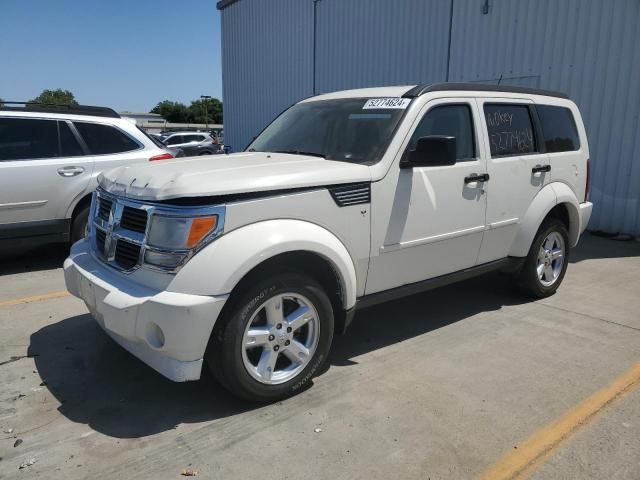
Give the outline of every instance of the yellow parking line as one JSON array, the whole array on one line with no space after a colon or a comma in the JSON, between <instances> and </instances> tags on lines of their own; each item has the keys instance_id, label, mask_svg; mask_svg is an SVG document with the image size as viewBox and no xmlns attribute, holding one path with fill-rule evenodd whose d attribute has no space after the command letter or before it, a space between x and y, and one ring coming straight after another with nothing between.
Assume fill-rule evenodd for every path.
<instances>
[{"instance_id":1,"label":"yellow parking line","mask_svg":"<svg viewBox=\"0 0 640 480\"><path fill-rule=\"evenodd\" d=\"M46 294L39 295L26 297L10 300L4 301L0 301L0 308L29 303L52 299L65 297L70 295L70 293L66 291L59 291Z\"/></svg>"},{"instance_id":2,"label":"yellow parking line","mask_svg":"<svg viewBox=\"0 0 640 480\"><path fill-rule=\"evenodd\" d=\"M623 394L632 390L640 384L640 363L637 363L608 386L598 391L567 412L554 422L540 429L516 448L505 455L480 477L485 480L503 480L527 477L557 446L571 435L580 427L585 424L602 409Z\"/></svg>"}]
</instances>

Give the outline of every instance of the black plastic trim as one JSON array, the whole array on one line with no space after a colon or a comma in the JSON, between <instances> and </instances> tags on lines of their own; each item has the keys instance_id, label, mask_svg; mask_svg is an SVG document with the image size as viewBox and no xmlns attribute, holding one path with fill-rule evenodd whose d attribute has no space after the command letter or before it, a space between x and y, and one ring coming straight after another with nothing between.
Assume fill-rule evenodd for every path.
<instances>
[{"instance_id":1,"label":"black plastic trim","mask_svg":"<svg viewBox=\"0 0 640 480\"><path fill-rule=\"evenodd\" d=\"M112 109L107 107L92 106L84 105L58 105L27 102L23 102L3 101L0 110L41 113L71 114L93 116L113 118L121 118L119 114Z\"/></svg>"},{"instance_id":2,"label":"black plastic trim","mask_svg":"<svg viewBox=\"0 0 640 480\"><path fill-rule=\"evenodd\" d=\"M352 307L352 308L345 311L344 312L344 319L343 321L340 329L335 331L339 335L343 335L351 324L356 314L357 309L356 307Z\"/></svg>"},{"instance_id":3,"label":"black plastic trim","mask_svg":"<svg viewBox=\"0 0 640 480\"><path fill-rule=\"evenodd\" d=\"M328 190L336 204L340 207L345 207L354 205L367 204L371 202L371 190L370 183L356 183L352 184L347 184L329 188Z\"/></svg>"},{"instance_id":4,"label":"black plastic trim","mask_svg":"<svg viewBox=\"0 0 640 480\"><path fill-rule=\"evenodd\" d=\"M227 7L239 1L240 0L221 0L217 2L216 7L218 10L222 10Z\"/></svg>"},{"instance_id":5,"label":"black plastic trim","mask_svg":"<svg viewBox=\"0 0 640 480\"><path fill-rule=\"evenodd\" d=\"M215 205L250 200L260 199L284 195L287 195L319 190L325 190L356 185L365 185L369 182L360 182L356 184L342 184L320 185L296 188L271 190L255 192L246 192L242 193L212 196L190 197L184 197L164 200L143 202L153 204L183 206L192 206Z\"/></svg>"},{"instance_id":6,"label":"black plastic trim","mask_svg":"<svg viewBox=\"0 0 640 480\"><path fill-rule=\"evenodd\" d=\"M571 98L567 94L560 92L548 90L513 86L507 86L466 83L459 83L452 82L448 83L439 83L420 85L414 87L404 94L402 98L414 98L430 92L449 91L470 91L493 92L516 93L540 95L567 99Z\"/></svg>"},{"instance_id":7,"label":"black plastic trim","mask_svg":"<svg viewBox=\"0 0 640 480\"><path fill-rule=\"evenodd\" d=\"M0 224L0 240L30 237L51 237L47 239L65 241L69 239L69 235L71 223L71 219L64 219L62 220L46 220L14 223L10 224Z\"/></svg>"},{"instance_id":8,"label":"black plastic trim","mask_svg":"<svg viewBox=\"0 0 640 480\"><path fill-rule=\"evenodd\" d=\"M468 279L496 270L505 270L513 272L518 270L526 258L507 257L506 258L494 261L430 279L375 293L361 297L357 300L355 308L360 309L365 308L382 303L448 285L460 281Z\"/></svg>"}]
</instances>

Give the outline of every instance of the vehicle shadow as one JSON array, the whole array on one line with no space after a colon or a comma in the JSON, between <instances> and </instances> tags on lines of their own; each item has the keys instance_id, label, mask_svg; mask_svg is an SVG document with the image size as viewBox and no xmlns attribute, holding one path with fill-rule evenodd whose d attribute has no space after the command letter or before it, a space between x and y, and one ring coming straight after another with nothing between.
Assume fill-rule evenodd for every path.
<instances>
[{"instance_id":1,"label":"vehicle shadow","mask_svg":"<svg viewBox=\"0 0 640 480\"><path fill-rule=\"evenodd\" d=\"M209 421L235 415L259 406L234 399L206 373L201 381L180 384L169 381L128 353L108 337L88 314L72 317L47 326L32 334L27 355L34 357L39 374L49 390L60 402L59 412L74 422L83 423L106 435L119 438L137 438L173 429L177 424ZM510 294L507 278L497 273L364 310L358 314L347 334L336 338L328 366L322 373L332 365L354 365L352 358L434 330L482 312L500 309L503 305L523 302L527 300ZM464 292L465 302L460 301L460 293Z\"/></svg>"},{"instance_id":2,"label":"vehicle shadow","mask_svg":"<svg viewBox=\"0 0 640 480\"><path fill-rule=\"evenodd\" d=\"M520 304L532 301L514 288L509 276L501 273L491 273L479 277L365 309L357 313L351 325L345 334L336 338L332 347L331 364L344 366L354 364L352 358L430 332L473 316L479 313L500 310L503 306Z\"/></svg>"},{"instance_id":3,"label":"vehicle shadow","mask_svg":"<svg viewBox=\"0 0 640 480\"><path fill-rule=\"evenodd\" d=\"M180 423L193 423L234 415L252 407L230 396L207 375L199 382L175 383L165 378L127 352L112 340L97 324L89 314L69 318L47 326L32 334L27 354L34 357L37 370L45 385L61 404L59 412L74 422L83 423L106 435L119 438L136 438L172 429Z\"/></svg>"},{"instance_id":4,"label":"vehicle shadow","mask_svg":"<svg viewBox=\"0 0 640 480\"><path fill-rule=\"evenodd\" d=\"M640 255L640 242L633 240L616 240L609 238L598 236L585 232L581 237L578 246L572 250L570 258L570 263L576 263L584 260L597 259L635 257Z\"/></svg>"},{"instance_id":5,"label":"vehicle shadow","mask_svg":"<svg viewBox=\"0 0 640 480\"><path fill-rule=\"evenodd\" d=\"M30 246L14 241L7 243L0 244L0 276L21 273L31 272L61 268L65 259L69 253L69 248L68 244L58 243L36 246Z\"/></svg>"}]
</instances>

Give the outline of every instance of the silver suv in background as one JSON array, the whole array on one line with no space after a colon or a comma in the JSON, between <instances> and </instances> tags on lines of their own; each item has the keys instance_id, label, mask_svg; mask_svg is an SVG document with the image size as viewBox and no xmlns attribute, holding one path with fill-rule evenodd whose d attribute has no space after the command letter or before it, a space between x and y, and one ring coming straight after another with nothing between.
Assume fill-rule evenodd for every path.
<instances>
[{"instance_id":1,"label":"silver suv in background","mask_svg":"<svg viewBox=\"0 0 640 480\"><path fill-rule=\"evenodd\" d=\"M162 137L162 141L167 147L174 148L178 148L184 152L185 156L210 155L215 154L224 153L222 145L207 132L174 132Z\"/></svg>"},{"instance_id":2,"label":"silver suv in background","mask_svg":"<svg viewBox=\"0 0 640 480\"><path fill-rule=\"evenodd\" d=\"M56 106L17 102L4 102L0 107L0 246L6 243L44 243L56 241L75 241L84 236L89 211L91 196L97 185L96 179L101 172L120 166L175 158L176 154L152 139L132 123L108 108L84 106Z\"/></svg>"}]
</instances>

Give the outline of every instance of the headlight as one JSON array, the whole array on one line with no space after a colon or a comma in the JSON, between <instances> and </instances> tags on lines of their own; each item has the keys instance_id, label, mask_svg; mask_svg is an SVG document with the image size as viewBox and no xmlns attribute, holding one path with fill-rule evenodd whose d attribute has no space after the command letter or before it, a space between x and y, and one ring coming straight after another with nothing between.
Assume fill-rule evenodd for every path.
<instances>
[{"instance_id":1,"label":"headlight","mask_svg":"<svg viewBox=\"0 0 640 480\"><path fill-rule=\"evenodd\" d=\"M189 250L194 248L211 233L215 231L218 221L218 215L202 216L191 218L184 217L166 216L156 214L152 216L147 242L149 246L167 250Z\"/></svg>"},{"instance_id":2,"label":"headlight","mask_svg":"<svg viewBox=\"0 0 640 480\"><path fill-rule=\"evenodd\" d=\"M144 263L158 267L165 270L174 270L185 262L195 249L204 245L215 236L216 232L220 232L222 224L218 214L191 216L184 216L166 215L162 213L156 213L152 215L146 242L147 246L144 256Z\"/></svg>"}]
</instances>

